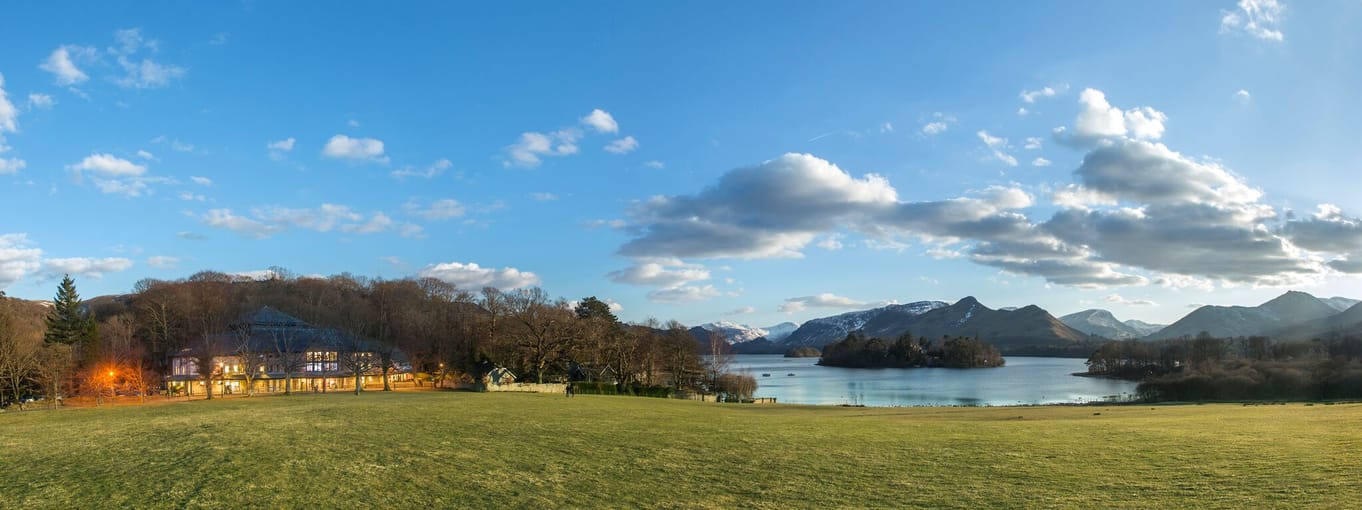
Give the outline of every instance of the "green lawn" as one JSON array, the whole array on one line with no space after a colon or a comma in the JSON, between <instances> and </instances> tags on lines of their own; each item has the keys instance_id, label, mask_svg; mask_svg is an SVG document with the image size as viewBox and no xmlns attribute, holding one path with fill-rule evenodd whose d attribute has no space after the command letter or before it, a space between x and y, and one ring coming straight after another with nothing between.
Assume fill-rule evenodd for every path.
<instances>
[{"instance_id":1,"label":"green lawn","mask_svg":"<svg viewBox=\"0 0 1362 510\"><path fill-rule=\"evenodd\" d=\"M347 394L308 395L0 414L0 508L355 508L750 507L773 508L878 507L1121 507L1180 508L1349 507L1362 500L1362 405L1208 406L888 409L732 405L627 397L433 392L368 393L359 397Z\"/></svg>"}]
</instances>

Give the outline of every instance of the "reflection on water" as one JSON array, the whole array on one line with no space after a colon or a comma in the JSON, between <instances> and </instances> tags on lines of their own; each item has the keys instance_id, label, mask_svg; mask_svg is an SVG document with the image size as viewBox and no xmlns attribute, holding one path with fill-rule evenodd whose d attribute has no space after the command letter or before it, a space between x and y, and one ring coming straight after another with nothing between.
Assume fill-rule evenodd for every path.
<instances>
[{"instance_id":1,"label":"reflection on water","mask_svg":"<svg viewBox=\"0 0 1362 510\"><path fill-rule=\"evenodd\" d=\"M779 403L885 406L987 406L1090 402L1133 393L1137 384L1133 382L1074 376L1070 374L1085 371L1084 360L1064 358L1008 357L1005 367L981 369L920 368L916 369L856 369L816 366L817 358L785 358L779 355L736 355L729 370L751 374L758 382L758 397L776 397Z\"/></svg>"}]
</instances>

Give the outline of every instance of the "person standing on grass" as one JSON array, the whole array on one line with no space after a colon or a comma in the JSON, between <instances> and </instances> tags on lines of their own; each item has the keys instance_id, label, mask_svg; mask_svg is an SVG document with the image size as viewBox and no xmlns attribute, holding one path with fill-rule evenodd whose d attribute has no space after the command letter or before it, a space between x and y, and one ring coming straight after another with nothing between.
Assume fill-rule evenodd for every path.
<instances>
[{"instance_id":1,"label":"person standing on grass","mask_svg":"<svg viewBox=\"0 0 1362 510\"><path fill-rule=\"evenodd\" d=\"M567 398L571 398L573 396L574 392L573 383L569 381L566 386L566 396Z\"/></svg>"}]
</instances>

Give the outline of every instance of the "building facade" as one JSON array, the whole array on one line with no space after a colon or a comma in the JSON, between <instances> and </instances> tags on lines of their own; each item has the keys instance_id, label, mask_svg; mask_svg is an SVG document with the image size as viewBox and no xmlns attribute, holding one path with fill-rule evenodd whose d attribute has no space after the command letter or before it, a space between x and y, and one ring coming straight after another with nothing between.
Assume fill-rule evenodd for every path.
<instances>
[{"instance_id":1,"label":"building facade","mask_svg":"<svg viewBox=\"0 0 1362 510\"><path fill-rule=\"evenodd\" d=\"M390 382L409 381L412 377L410 367L402 353L392 347L359 338L339 330L314 326L270 307L264 307L249 316L231 325L229 332L190 342L190 346L172 355L166 380L167 390L173 395L196 395L205 393L209 383L201 373L199 363L211 359L213 393L223 395L247 393L252 387L255 393L298 392L321 392L354 390L357 371L360 386L382 386L386 363Z\"/></svg>"}]
</instances>

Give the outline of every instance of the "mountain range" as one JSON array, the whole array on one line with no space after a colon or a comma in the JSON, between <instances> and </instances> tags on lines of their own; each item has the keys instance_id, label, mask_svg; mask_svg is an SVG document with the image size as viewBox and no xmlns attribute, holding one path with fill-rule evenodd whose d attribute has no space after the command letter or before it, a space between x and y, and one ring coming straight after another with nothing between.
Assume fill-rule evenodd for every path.
<instances>
[{"instance_id":1,"label":"mountain range","mask_svg":"<svg viewBox=\"0 0 1362 510\"><path fill-rule=\"evenodd\" d=\"M926 301L853 312L806 322L783 342L786 347L820 347L843 338L852 331L861 330L868 336L893 339L908 332L916 337L938 338L946 336L977 337L988 341L1007 353L1062 349L1098 340L1090 335L1072 328L1039 307L1032 305L1010 310L992 309L982 304L973 297L966 297L952 304L936 301Z\"/></svg>"},{"instance_id":2,"label":"mountain range","mask_svg":"<svg viewBox=\"0 0 1362 510\"><path fill-rule=\"evenodd\" d=\"M1110 339L1119 340L1144 337L1163 329L1166 325L1152 324L1137 320L1120 321L1109 311L1101 309L1090 309L1083 311L1063 316L1058 319L1070 327L1085 333Z\"/></svg>"},{"instance_id":3,"label":"mountain range","mask_svg":"<svg viewBox=\"0 0 1362 510\"><path fill-rule=\"evenodd\" d=\"M853 331L860 331L868 336L889 339L908 333L916 337L939 338L945 336L979 337L993 344L1006 354L1077 353L1099 341L1137 339L1147 341L1196 336L1203 332L1219 337L1267 336L1276 339L1313 338L1337 333L1362 334L1362 301L1343 297L1319 298L1303 292L1291 291L1258 306L1202 306L1170 325L1152 324L1137 320L1119 320L1108 310L1090 309L1057 318L1035 305L1013 308L991 309L970 296L951 304L939 301L918 301L812 319L798 326L788 322L767 328L754 328L725 321L707 324L691 329L698 339L716 331L734 344L738 353L780 353L796 347L820 347L844 338Z\"/></svg>"}]
</instances>

